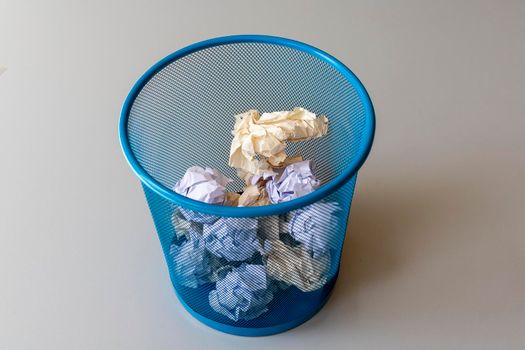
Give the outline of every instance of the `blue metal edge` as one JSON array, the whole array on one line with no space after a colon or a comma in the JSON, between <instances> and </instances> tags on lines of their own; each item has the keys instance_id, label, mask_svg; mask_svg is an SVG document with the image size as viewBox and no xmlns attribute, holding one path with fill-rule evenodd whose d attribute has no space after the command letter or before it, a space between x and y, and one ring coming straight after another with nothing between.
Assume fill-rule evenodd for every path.
<instances>
[{"instance_id":1,"label":"blue metal edge","mask_svg":"<svg viewBox=\"0 0 525 350\"><path fill-rule=\"evenodd\" d=\"M300 208L318 201L334 192L341 187L354 176L365 161L371 149L375 132L375 115L372 103L366 90L360 81L350 69L334 57L319 49L301 42L276 36L256 35L232 35L205 40L185 47L167 56L155 64L144 73L131 89L124 103L121 113L119 125L119 135L121 147L128 163L143 183L163 198L192 210L214 215L233 217L252 217L276 215ZM357 156L344 171L331 181L312 193L290 201L277 204L255 207L234 207L203 203L177 194L154 179L144 170L135 157L131 149L128 138L127 125L130 110L135 99L145 85L154 75L172 62L196 51L219 45L239 43L254 42L281 45L305 52L330 64L352 83L363 103L367 119L361 142L360 151Z\"/></svg>"}]
</instances>

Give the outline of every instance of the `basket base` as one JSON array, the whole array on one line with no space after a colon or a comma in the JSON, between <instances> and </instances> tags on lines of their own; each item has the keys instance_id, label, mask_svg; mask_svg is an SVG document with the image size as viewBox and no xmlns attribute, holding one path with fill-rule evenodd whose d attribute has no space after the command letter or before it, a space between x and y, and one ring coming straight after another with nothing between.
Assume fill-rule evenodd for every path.
<instances>
[{"instance_id":1,"label":"basket base","mask_svg":"<svg viewBox=\"0 0 525 350\"><path fill-rule=\"evenodd\" d=\"M202 323L216 330L226 333L241 336L255 337L260 336L268 336L284 332L294 328L304 323L310 319L322 309L332 294L335 283L337 279L337 273L330 283L330 289L326 296L312 312L301 318L285 323L270 327L253 328L239 327L228 325L214 321L194 311L180 296L175 288L173 288L178 299L183 306L191 315Z\"/></svg>"}]
</instances>

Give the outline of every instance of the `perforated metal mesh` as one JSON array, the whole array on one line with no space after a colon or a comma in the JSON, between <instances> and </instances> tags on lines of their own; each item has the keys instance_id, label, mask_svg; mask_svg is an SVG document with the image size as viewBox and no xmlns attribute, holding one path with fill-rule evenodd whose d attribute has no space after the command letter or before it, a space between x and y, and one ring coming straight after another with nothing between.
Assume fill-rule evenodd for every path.
<instances>
[{"instance_id":1,"label":"perforated metal mesh","mask_svg":"<svg viewBox=\"0 0 525 350\"><path fill-rule=\"evenodd\" d=\"M196 286L192 276L192 281L188 282L188 269L192 268L200 261L214 256L207 251L205 256L187 256L177 261L182 267L182 271L177 266L173 250L174 245L183 245L186 238L178 239L173 221L173 215L178 210L178 206L156 194L144 185L144 189L166 259L173 284L180 298L196 312L209 319L226 324L240 327L261 328L284 324L308 317L322 305L331 291L338 271L349 211L355 183L355 178L325 200L339 203L342 209L337 215L335 229L325 233L330 236L330 244L333 248L330 252L330 261L329 268L326 274L326 281L315 290L308 292L303 292L294 285L286 286L270 278L268 287L273 294L272 299L266 306L268 310L254 319L244 319L234 320L214 310L209 304L209 295L216 287L216 283L211 281L212 277L207 282L203 280ZM244 263L264 265L264 258L262 254L256 253L244 261L228 261L221 258L222 266L238 267ZM258 227L258 236L262 238L261 230L272 231L277 223L272 222L272 217L255 218L262 224ZM281 234L281 239L291 245L296 245L289 236ZM240 302L238 298L230 297L232 303L236 305ZM230 218L238 221L242 224L242 218Z\"/></svg>"},{"instance_id":2,"label":"perforated metal mesh","mask_svg":"<svg viewBox=\"0 0 525 350\"><path fill-rule=\"evenodd\" d=\"M207 48L184 57L170 64L153 77L144 87L133 103L129 117L128 130L131 148L143 168L158 181L170 189L182 177L188 167L196 165L214 167L227 176L237 179L234 169L227 166L235 115L251 109L267 112L303 107L317 114L323 114L329 117L329 132L326 137L301 143L290 143L287 149L289 155L300 154L306 159L313 159L316 164L316 175L324 184L342 172L359 149L365 118L365 112L356 90L333 66L304 52L278 45L258 43L238 43ZM242 182L239 178L230 188L234 191L242 191Z\"/></svg>"},{"instance_id":3,"label":"perforated metal mesh","mask_svg":"<svg viewBox=\"0 0 525 350\"><path fill-rule=\"evenodd\" d=\"M170 63L149 79L133 101L129 114L127 133L131 150L142 168L165 187L172 188L190 166L214 167L236 181L227 188L231 191L242 191L243 183L227 164L235 115L251 109L267 112L303 107L317 114L325 114L329 120L329 132L325 137L305 142L290 143L287 149L288 155L301 155L316 162L316 177L326 184L343 172L359 151L367 118L363 102L352 83L330 64L303 51L280 45L256 42L224 44L199 50ZM356 176L320 202L338 207L333 211L313 210L311 206L279 215L254 218L230 218L232 236L223 237L216 223L221 218L193 212L200 219L190 220L186 209L162 196L144 184L144 189L166 259L175 290L182 301L198 315L221 324L245 328L267 328L307 319L322 306L333 286L337 274ZM270 270L271 246L268 232L278 232L278 240L296 252L307 251L312 265L297 264L297 260L283 258L272 261L274 270L276 265L306 279L286 282ZM238 250L227 252L221 251L228 241ZM307 271L321 269L314 279ZM316 251L318 245L327 249ZM264 271L264 282L259 276Z\"/></svg>"}]
</instances>

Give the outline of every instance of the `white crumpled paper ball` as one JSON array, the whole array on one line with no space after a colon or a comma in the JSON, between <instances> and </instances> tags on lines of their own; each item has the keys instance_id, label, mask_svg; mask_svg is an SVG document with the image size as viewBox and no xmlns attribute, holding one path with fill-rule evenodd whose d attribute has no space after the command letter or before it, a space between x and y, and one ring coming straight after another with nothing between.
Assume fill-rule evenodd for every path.
<instances>
[{"instance_id":1,"label":"white crumpled paper ball","mask_svg":"<svg viewBox=\"0 0 525 350\"><path fill-rule=\"evenodd\" d=\"M310 160L305 160L288 165L284 170L281 175L276 178L268 180L266 184L266 190L271 202L275 204L291 200L303 196L312 192L319 187L321 183L313 174L313 162Z\"/></svg>"},{"instance_id":2,"label":"white crumpled paper ball","mask_svg":"<svg viewBox=\"0 0 525 350\"><path fill-rule=\"evenodd\" d=\"M342 210L336 202L316 202L306 207L293 211L291 219L288 225L290 235L296 240L304 245L306 249L312 252L314 257L320 256L331 249L335 249L340 241L337 235L342 234L339 229L337 212Z\"/></svg>"},{"instance_id":3,"label":"white crumpled paper ball","mask_svg":"<svg viewBox=\"0 0 525 350\"><path fill-rule=\"evenodd\" d=\"M196 288L200 285L209 282L209 277L212 272L212 267L210 264L210 260L205 247L205 243L200 233L191 228L188 230L188 240L184 241L181 245L171 245L170 253L173 257L175 277L177 277L177 281L184 286L192 288Z\"/></svg>"},{"instance_id":4,"label":"white crumpled paper ball","mask_svg":"<svg viewBox=\"0 0 525 350\"><path fill-rule=\"evenodd\" d=\"M206 167L205 169L198 166L195 166L188 168L182 179L177 182L173 188L173 190L177 193L192 199L212 204L218 204L222 205L225 201L226 197L226 185L233 181L223 175L216 169Z\"/></svg>"},{"instance_id":5,"label":"white crumpled paper ball","mask_svg":"<svg viewBox=\"0 0 525 350\"><path fill-rule=\"evenodd\" d=\"M217 257L221 257L229 261L243 261L249 259L257 252L261 250L261 246L257 237L258 220L254 218L246 218L222 217L214 223L210 225L204 225L203 230L203 236L208 250Z\"/></svg>"},{"instance_id":6,"label":"white crumpled paper ball","mask_svg":"<svg viewBox=\"0 0 525 350\"><path fill-rule=\"evenodd\" d=\"M216 282L216 289L209 292L209 302L211 307L217 312L226 316L234 321L254 319L268 310L267 305L273 298L273 294L269 286L265 267L262 265L242 264L239 268L234 268L223 278Z\"/></svg>"}]
</instances>

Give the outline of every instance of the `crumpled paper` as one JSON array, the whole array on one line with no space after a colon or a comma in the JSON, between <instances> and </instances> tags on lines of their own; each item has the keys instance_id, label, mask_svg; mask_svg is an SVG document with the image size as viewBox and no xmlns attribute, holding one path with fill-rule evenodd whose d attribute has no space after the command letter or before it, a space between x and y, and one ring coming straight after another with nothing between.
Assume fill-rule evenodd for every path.
<instances>
[{"instance_id":1,"label":"crumpled paper","mask_svg":"<svg viewBox=\"0 0 525 350\"><path fill-rule=\"evenodd\" d=\"M315 114L303 108L298 107L290 111L283 111L261 114L255 110L250 110L236 116L236 122L233 132L234 138L231 145L229 165L248 173L255 174L261 169L266 169L270 166L277 167L283 163L287 156L284 150L286 146L286 141L300 141L320 137L326 134L328 125L328 119L322 115L317 118ZM256 159L258 155L267 159Z\"/></svg>"},{"instance_id":2,"label":"crumpled paper","mask_svg":"<svg viewBox=\"0 0 525 350\"><path fill-rule=\"evenodd\" d=\"M338 239L337 235L342 233L338 229L338 218L336 212L342 210L336 202L317 202L305 207L292 212L292 217L288 225L289 232L294 239L303 244L307 250L312 252L315 259L331 249L337 248Z\"/></svg>"},{"instance_id":3,"label":"crumpled paper","mask_svg":"<svg viewBox=\"0 0 525 350\"><path fill-rule=\"evenodd\" d=\"M271 204L269 197L264 186L252 185L246 186L243 192L240 196L238 200L238 206L242 207L249 206L259 206Z\"/></svg>"},{"instance_id":4,"label":"crumpled paper","mask_svg":"<svg viewBox=\"0 0 525 350\"><path fill-rule=\"evenodd\" d=\"M238 206L238 205L240 194L235 192L228 192L225 194L225 198L224 205L229 206Z\"/></svg>"},{"instance_id":5,"label":"crumpled paper","mask_svg":"<svg viewBox=\"0 0 525 350\"><path fill-rule=\"evenodd\" d=\"M263 244L267 240L271 241L279 239L280 234L283 227L282 219L277 215L270 216L265 216L258 219L259 221L258 236Z\"/></svg>"},{"instance_id":6,"label":"crumpled paper","mask_svg":"<svg viewBox=\"0 0 525 350\"><path fill-rule=\"evenodd\" d=\"M258 185L263 184L267 181L275 178L279 173L271 169L262 169L255 174L248 174L244 177L245 181L248 186L253 185Z\"/></svg>"},{"instance_id":7,"label":"crumpled paper","mask_svg":"<svg viewBox=\"0 0 525 350\"><path fill-rule=\"evenodd\" d=\"M212 272L212 267L209 263L209 258L207 254L204 241L200 233L192 228L188 229L188 235L189 239L184 241L180 246L176 245L172 245L170 248L170 253L173 257L174 265L174 271L178 282L187 287L196 288L200 285L209 282L209 276Z\"/></svg>"},{"instance_id":8,"label":"crumpled paper","mask_svg":"<svg viewBox=\"0 0 525 350\"><path fill-rule=\"evenodd\" d=\"M261 265L242 264L239 268L234 268L223 278L216 282L216 289L209 292L209 302L211 307L217 312L226 316L234 321L254 319L268 310L267 305L273 298L273 294L269 287L265 267Z\"/></svg>"},{"instance_id":9,"label":"crumpled paper","mask_svg":"<svg viewBox=\"0 0 525 350\"><path fill-rule=\"evenodd\" d=\"M255 174L250 174L244 173L242 177L247 185L239 198L238 206L242 207L247 206L258 206L271 204L270 200L266 191L265 185L266 181L275 177L278 173L270 169L261 169Z\"/></svg>"},{"instance_id":10,"label":"crumpled paper","mask_svg":"<svg viewBox=\"0 0 525 350\"><path fill-rule=\"evenodd\" d=\"M264 183L268 180L272 179L281 174L288 165L302 161L303 161L303 156L297 155L285 159L280 166L271 168L268 163L263 163L264 165L258 169L256 173L250 173L245 171L241 169L237 169L237 175L245 181L246 185L254 185Z\"/></svg>"},{"instance_id":11,"label":"crumpled paper","mask_svg":"<svg viewBox=\"0 0 525 350\"><path fill-rule=\"evenodd\" d=\"M221 174L218 170L206 167L193 166L187 169L182 179L177 182L173 189L175 192L190 198L196 200L211 204L230 205L237 204L238 199L237 194L226 192L226 185L233 181ZM180 207L179 210L186 220L202 224L212 224L220 218L212 215L202 213Z\"/></svg>"},{"instance_id":12,"label":"crumpled paper","mask_svg":"<svg viewBox=\"0 0 525 350\"><path fill-rule=\"evenodd\" d=\"M175 238L178 240L185 238L189 238L189 231L193 230L202 234L202 225L194 221L189 221L183 213L185 209L178 207L173 212L171 219L176 235ZM192 211L191 211L186 210L186 214L191 217L196 217L200 215ZM211 220L212 215L203 220L210 223L215 222L219 217L215 217ZM199 217L201 222L203 217ZM200 214L201 215L207 215L205 214Z\"/></svg>"},{"instance_id":13,"label":"crumpled paper","mask_svg":"<svg viewBox=\"0 0 525 350\"><path fill-rule=\"evenodd\" d=\"M302 244L293 248L278 240L275 241L266 241L264 250L268 251L266 263L268 276L279 281L295 286L303 292L310 292L320 288L327 282L330 263L330 253L328 252L314 259Z\"/></svg>"},{"instance_id":14,"label":"crumpled paper","mask_svg":"<svg viewBox=\"0 0 525 350\"><path fill-rule=\"evenodd\" d=\"M284 170L277 180L270 179L266 183L266 191L271 202L275 204L291 200L305 195L312 192L320 186L320 181L315 178L312 170L313 166L313 162L309 160L305 160L288 165Z\"/></svg>"},{"instance_id":15,"label":"crumpled paper","mask_svg":"<svg viewBox=\"0 0 525 350\"><path fill-rule=\"evenodd\" d=\"M173 212L171 219L172 225L173 223L174 230L176 234L176 238L180 238L185 237L192 226L192 222L186 220L178 208L176 208Z\"/></svg>"},{"instance_id":16,"label":"crumpled paper","mask_svg":"<svg viewBox=\"0 0 525 350\"><path fill-rule=\"evenodd\" d=\"M206 243L206 249L216 256L221 257L229 261L243 261L252 257L256 252L261 251L261 245L257 238L257 229L258 223L257 219L253 218L222 217L214 223L210 225L204 225L203 230L203 236Z\"/></svg>"},{"instance_id":17,"label":"crumpled paper","mask_svg":"<svg viewBox=\"0 0 525 350\"><path fill-rule=\"evenodd\" d=\"M186 220L201 224L212 224L218 220L220 218L217 216L203 213L180 207L179 206L179 210Z\"/></svg>"},{"instance_id":18,"label":"crumpled paper","mask_svg":"<svg viewBox=\"0 0 525 350\"><path fill-rule=\"evenodd\" d=\"M198 166L194 166L187 169L182 179L176 183L173 189L175 192L195 200L213 204L224 204L226 197L226 185L233 181L221 174L218 170L206 167L205 169Z\"/></svg>"}]
</instances>

